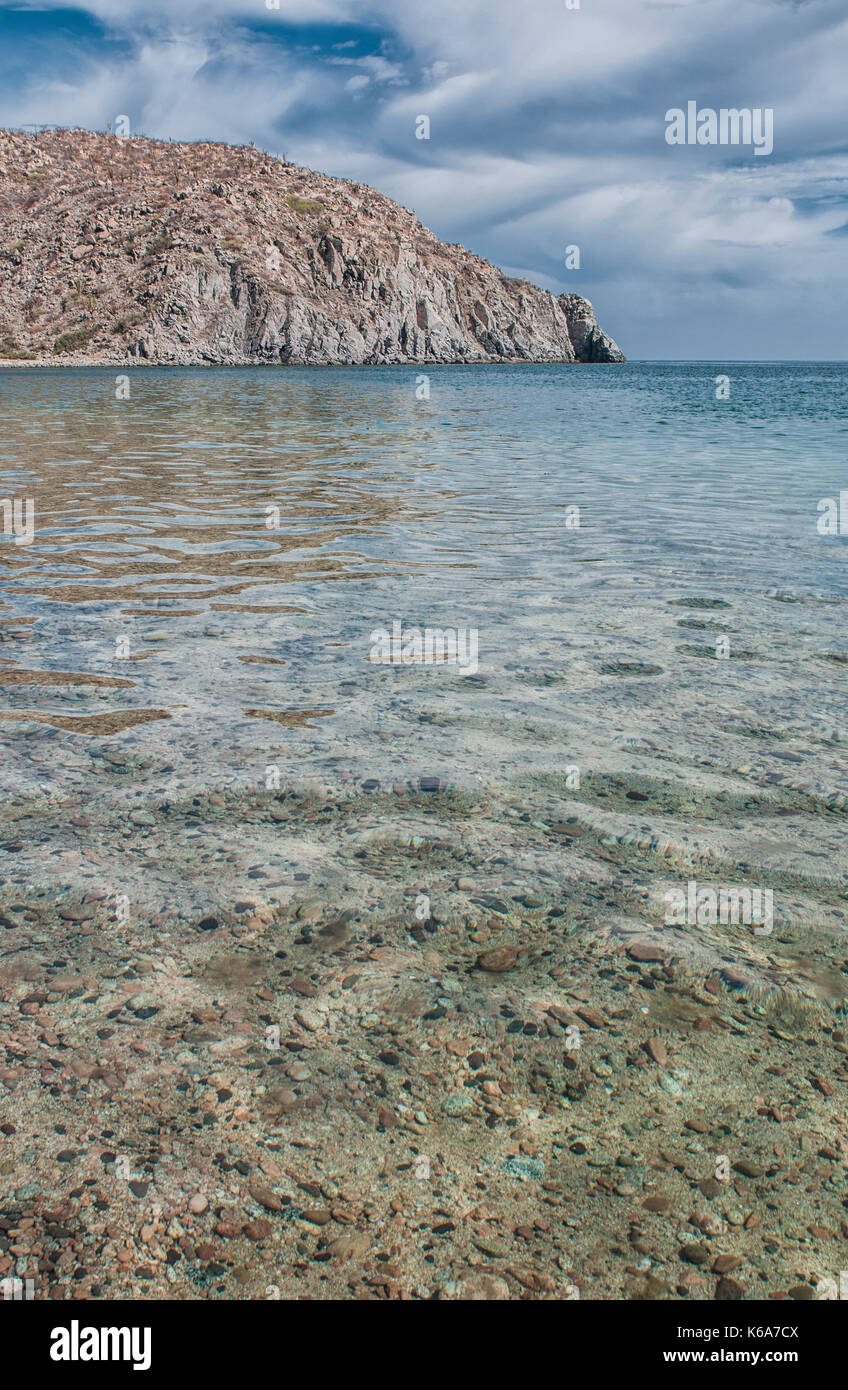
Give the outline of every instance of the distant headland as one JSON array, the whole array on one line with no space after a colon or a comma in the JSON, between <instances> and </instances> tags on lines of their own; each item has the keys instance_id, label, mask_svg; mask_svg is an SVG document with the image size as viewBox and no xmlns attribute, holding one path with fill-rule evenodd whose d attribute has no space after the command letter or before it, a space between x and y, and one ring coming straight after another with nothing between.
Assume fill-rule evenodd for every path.
<instances>
[{"instance_id":1,"label":"distant headland","mask_svg":"<svg viewBox=\"0 0 848 1390\"><path fill-rule=\"evenodd\" d=\"M311 172L252 148L213 143L173 143L72 129L37 132L0 131L0 360L24 364L413 364L509 362L616 363L626 359L596 322L590 302L577 295L557 295L509 276L460 245L444 244L410 212L368 186Z\"/></svg>"}]
</instances>

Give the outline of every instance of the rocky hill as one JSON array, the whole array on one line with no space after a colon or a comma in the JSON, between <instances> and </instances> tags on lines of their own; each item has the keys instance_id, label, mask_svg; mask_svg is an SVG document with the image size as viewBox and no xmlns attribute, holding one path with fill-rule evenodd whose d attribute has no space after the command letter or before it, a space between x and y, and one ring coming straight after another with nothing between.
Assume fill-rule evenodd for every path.
<instances>
[{"instance_id":1,"label":"rocky hill","mask_svg":"<svg viewBox=\"0 0 848 1390\"><path fill-rule=\"evenodd\" d=\"M35 135L0 131L0 358L7 360L102 363L468 363L494 361L621 362L623 354L597 324L589 302L576 295L556 295L504 274L460 245L444 245L409 211L367 186L310 172L257 150L211 143L181 144L64 129Z\"/></svg>"}]
</instances>

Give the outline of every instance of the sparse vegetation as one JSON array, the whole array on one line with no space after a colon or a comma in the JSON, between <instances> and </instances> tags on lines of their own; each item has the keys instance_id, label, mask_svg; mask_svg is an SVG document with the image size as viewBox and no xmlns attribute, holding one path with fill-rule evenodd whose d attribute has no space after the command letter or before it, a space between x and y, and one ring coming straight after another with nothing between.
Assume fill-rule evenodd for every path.
<instances>
[{"instance_id":1,"label":"sparse vegetation","mask_svg":"<svg viewBox=\"0 0 848 1390\"><path fill-rule=\"evenodd\" d=\"M64 334L55 340L52 351L54 356L70 352L74 352L87 345L99 330L99 325L90 325Z\"/></svg>"},{"instance_id":2,"label":"sparse vegetation","mask_svg":"<svg viewBox=\"0 0 848 1390\"><path fill-rule=\"evenodd\" d=\"M91 312L95 307L97 295L95 291L84 291L80 289L72 289L66 295L64 301L64 311L74 308Z\"/></svg>"},{"instance_id":3,"label":"sparse vegetation","mask_svg":"<svg viewBox=\"0 0 848 1390\"><path fill-rule=\"evenodd\" d=\"M173 248L173 240L166 232L153 238L148 244L145 250L145 256L155 256L163 254Z\"/></svg>"},{"instance_id":4,"label":"sparse vegetation","mask_svg":"<svg viewBox=\"0 0 848 1390\"><path fill-rule=\"evenodd\" d=\"M15 340L8 336L0 338L0 358L7 360L32 360L34 354L19 347Z\"/></svg>"},{"instance_id":5,"label":"sparse vegetation","mask_svg":"<svg viewBox=\"0 0 848 1390\"><path fill-rule=\"evenodd\" d=\"M121 316L113 324L110 331L114 334L124 334L141 324L144 320L144 316L139 313Z\"/></svg>"},{"instance_id":6,"label":"sparse vegetation","mask_svg":"<svg viewBox=\"0 0 848 1390\"><path fill-rule=\"evenodd\" d=\"M289 194L286 199L286 203L299 214L303 215L312 214L323 211L324 204L319 200L305 198L294 194Z\"/></svg>"}]
</instances>

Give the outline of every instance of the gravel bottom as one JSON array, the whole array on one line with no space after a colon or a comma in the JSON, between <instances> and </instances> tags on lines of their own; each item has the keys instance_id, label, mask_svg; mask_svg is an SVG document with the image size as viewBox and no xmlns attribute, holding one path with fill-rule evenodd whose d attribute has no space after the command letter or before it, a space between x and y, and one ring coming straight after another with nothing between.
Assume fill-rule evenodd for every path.
<instances>
[{"instance_id":1,"label":"gravel bottom","mask_svg":"<svg viewBox=\"0 0 848 1390\"><path fill-rule=\"evenodd\" d=\"M130 823L94 804L19 798L1 811L0 850L5 871L0 919L0 1274L32 1279L36 1299L809 1299L840 1272L848 1230L843 1087L848 1080L844 1011L848 972L839 950L843 884L774 865L776 922L767 938L742 925L669 927L662 917L663 892L694 875L702 882L735 882L720 845L664 833L680 808L645 778L588 781L579 793L528 783L509 804L424 782L246 795L224 791L134 812ZM731 808L762 838L776 818L789 844L791 816L818 817L826 835L845 810L792 791L753 789ZM655 820L651 834L618 825L631 792ZM122 906L106 882L124 848L134 854ZM72 883L56 884L63 863Z\"/></svg>"}]
</instances>

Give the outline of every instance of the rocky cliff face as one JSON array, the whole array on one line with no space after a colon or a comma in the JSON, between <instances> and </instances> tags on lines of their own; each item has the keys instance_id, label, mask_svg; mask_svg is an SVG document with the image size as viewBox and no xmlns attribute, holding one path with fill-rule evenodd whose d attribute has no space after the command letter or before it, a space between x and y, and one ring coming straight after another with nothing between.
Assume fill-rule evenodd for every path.
<instances>
[{"instance_id":1,"label":"rocky cliff face","mask_svg":"<svg viewBox=\"0 0 848 1390\"><path fill-rule=\"evenodd\" d=\"M254 150L215 144L174 144L78 131L58 131L32 135L0 131L0 358L121 364L145 361L167 363L468 363L492 361L621 362L624 356L597 324L589 302L575 295L556 296L523 280L510 278L461 246L443 244L408 211L365 185L316 174Z\"/></svg>"}]
</instances>

